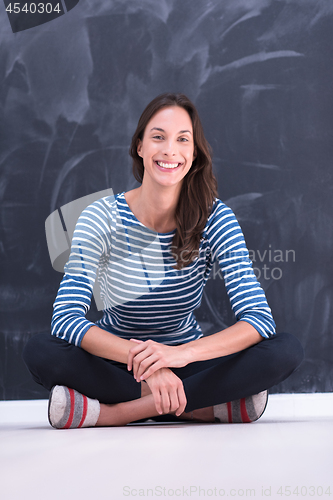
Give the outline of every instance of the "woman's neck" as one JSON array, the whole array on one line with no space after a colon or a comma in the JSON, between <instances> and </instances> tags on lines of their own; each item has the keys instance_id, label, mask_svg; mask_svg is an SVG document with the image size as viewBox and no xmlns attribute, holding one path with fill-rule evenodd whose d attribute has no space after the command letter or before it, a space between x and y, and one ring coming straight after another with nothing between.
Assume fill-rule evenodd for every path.
<instances>
[{"instance_id":1,"label":"woman's neck","mask_svg":"<svg viewBox=\"0 0 333 500\"><path fill-rule=\"evenodd\" d=\"M131 210L139 221L146 226L160 233L172 232L176 227L175 212L179 196L178 190L168 188L159 190L149 191L143 184L140 187L129 192L125 193L126 200Z\"/></svg>"}]
</instances>

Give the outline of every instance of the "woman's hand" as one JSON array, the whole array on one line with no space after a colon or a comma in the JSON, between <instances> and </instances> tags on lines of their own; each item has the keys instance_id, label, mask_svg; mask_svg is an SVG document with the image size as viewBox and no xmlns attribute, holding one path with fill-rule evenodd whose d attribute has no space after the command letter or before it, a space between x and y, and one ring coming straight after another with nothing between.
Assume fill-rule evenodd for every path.
<instances>
[{"instance_id":1,"label":"woman's hand","mask_svg":"<svg viewBox=\"0 0 333 500\"><path fill-rule=\"evenodd\" d=\"M190 362L189 357L189 353L185 350L184 345L178 346L169 346L156 342L152 340L142 341L135 339L129 339L139 344L130 349L128 354L127 367L129 371L133 368L133 372L134 378L138 381L145 380L159 369L166 367L173 367L177 368L185 366Z\"/></svg>"},{"instance_id":2,"label":"woman's hand","mask_svg":"<svg viewBox=\"0 0 333 500\"><path fill-rule=\"evenodd\" d=\"M146 381L153 395L156 409L161 414L174 413L175 411L176 416L180 416L184 412L187 402L183 384L181 379L168 368L161 368L148 377Z\"/></svg>"}]
</instances>

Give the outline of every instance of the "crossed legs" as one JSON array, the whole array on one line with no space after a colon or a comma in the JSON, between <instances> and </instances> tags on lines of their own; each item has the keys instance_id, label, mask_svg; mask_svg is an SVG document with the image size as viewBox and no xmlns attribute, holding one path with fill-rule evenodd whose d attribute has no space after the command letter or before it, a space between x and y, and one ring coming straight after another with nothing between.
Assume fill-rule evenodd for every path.
<instances>
[{"instance_id":1,"label":"crossed legs","mask_svg":"<svg viewBox=\"0 0 333 500\"><path fill-rule=\"evenodd\" d=\"M156 420L164 419L156 411L154 400L147 385L135 381L132 372L128 372L126 365L94 356L80 348L47 334L38 334L31 338L25 349L23 357L35 381L49 390L55 385L63 385L74 389L90 398L97 399L101 404L101 411L97 425L125 425L131 422L152 418ZM182 368L172 369L183 382L187 403L185 411L179 418L187 420L191 418L190 411L194 418L203 421L214 421L212 406L256 394L269 388L287 378L300 363L303 357L303 350L297 338L290 334L281 333L243 351L226 357L192 363Z\"/></svg>"},{"instance_id":2,"label":"crossed legs","mask_svg":"<svg viewBox=\"0 0 333 500\"><path fill-rule=\"evenodd\" d=\"M96 426L122 426L135 421L147 419L151 419L153 417L159 416L155 406L154 399L148 385L144 382L141 382L141 398L126 402L111 405L105 404L101 404L101 411ZM194 410L188 413L185 412L179 416L179 420L193 420L205 422L215 422L213 407L211 407Z\"/></svg>"}]
</instances>

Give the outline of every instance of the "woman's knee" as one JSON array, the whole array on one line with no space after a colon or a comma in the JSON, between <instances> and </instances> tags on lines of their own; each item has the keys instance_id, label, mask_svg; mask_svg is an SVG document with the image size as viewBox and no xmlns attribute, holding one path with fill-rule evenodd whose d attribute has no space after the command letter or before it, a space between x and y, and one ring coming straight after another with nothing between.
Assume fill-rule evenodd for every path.
<instances>
[{"instance_id":1,"label":"woman's knee","mask_svg":"<svg viewBox=\"0 0 333 500\"><path fill-rule=\"evenodd\" d=\"M34 335L28 342L24 348L22 356L25 363L33 377L38 383L42 383L41 381L44 377L54 373L63 368L61 361L62 356L63 358L62 352L68 344L67 342L45 333Z\"/></svg>"},{"instance_id":2,"label":"woman's knee","mask_svg":"<svg viewBox=\"0 0 333 500\"><path fill-rule=\"evenodd\" d=\"M266 347L269 347L270 355L270 365L273 370L275 366L279 370L289 375L300 365L304 357L304 350L298 338L292 334L284 332L281 332L267 341ZM262 343L265 344L266 340Z\"/></svg>"},{"instance_id":3,"label":"woman's knee","mask_svg":"<svg viewBox=\"0 0 333 500\"><path fill-rule=\"evenodd\" d=\"M41 358L41 354L44 350L45 341L45 337L49 337L49 334L37 334L32 337L27 343L24 348L22 355L24 361L27 366L30 370L35 367L38 362L39 362Z\"/></svg>"}]
</instances>

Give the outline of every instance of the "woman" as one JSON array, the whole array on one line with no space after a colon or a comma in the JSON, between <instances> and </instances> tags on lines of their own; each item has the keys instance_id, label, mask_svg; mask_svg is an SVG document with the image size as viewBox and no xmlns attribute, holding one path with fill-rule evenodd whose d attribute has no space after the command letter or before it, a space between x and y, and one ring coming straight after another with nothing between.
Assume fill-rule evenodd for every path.
<instances>
[{"instance_id":1,"label":"woman","mask_svg":"<svg viewBox=\"0 0 333 500\"><path fill-rule=\"evenodd\" d=\"M181 94L163 94L154 99L143 112L132 140L130 152L133 159L133 173L141 185L137 189L99 200L85 209L80 216L73 237L71 252L54 306L52 322L52 336L42 334L32 337L25 350L24 359L35 380L51 391L49 406L49 421L56 429L93 426L116 426L149 419L192 420L202 422L250 422L258 419L266 407L267 389L287 378L302 361L303 351L297 339L289 334L275 334L275 325L263 291L255 277L241 230L232 211L218 199L210 154L197 111L187 97ZM219 263L233 311L237 319L236 324L205 338L192 312L200 303L203 289L215 260ZM90 302L94 283L97 275L105 308L103 318L95 324L85 318Z\"/></svg>"}]
</instances>

